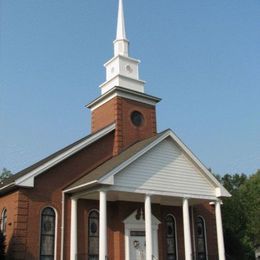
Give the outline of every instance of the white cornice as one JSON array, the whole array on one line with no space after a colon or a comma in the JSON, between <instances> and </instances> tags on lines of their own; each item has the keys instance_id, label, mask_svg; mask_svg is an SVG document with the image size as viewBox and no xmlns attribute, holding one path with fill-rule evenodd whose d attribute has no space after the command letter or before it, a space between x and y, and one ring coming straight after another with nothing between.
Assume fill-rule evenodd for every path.
<instances>
[{"instance_id":1,"label":"white cornice","mask_svg":"<svg viewBox=\"0 0 260 260\"><path fill-rule=\"evenodd\" d=\"M124 59L126 61L130 61L138 64L142 62L138 59L136 59L134 58L121 55L118 55L113 57L104 64L105 67L112 62L118 58Z\"/></svg>"},{"instance_id":2,"label":"white cornice","mask_svg":"<svg viewBox=\"0 0 260 260\"><path fill-rule=\"evenodd\" d=\"M115 87L92 102L85 106L88 108L92 111L93 111L104 104L112 99L117 96L132 100L146 104L154 106L158 103L161 99L152 96L137 92L133 91L120 87Z\"/></svg>"}]
</instances>

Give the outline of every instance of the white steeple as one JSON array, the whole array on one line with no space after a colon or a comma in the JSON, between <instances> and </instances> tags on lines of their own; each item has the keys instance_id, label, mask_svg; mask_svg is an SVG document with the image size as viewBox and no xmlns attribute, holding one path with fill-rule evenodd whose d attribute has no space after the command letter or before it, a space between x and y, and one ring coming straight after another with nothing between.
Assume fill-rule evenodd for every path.
<instances>
[{"instance_id":1,"label":"white steeple","mask_svg":"<svg viewBox=\"0 0 260 260\"><path fill-rule=\"evenodd\" d=\"M143 93L144 91L144 86L145 82L139 79L139 70L138 66L140 61L129 57L129 52L128 54L129 46L129 42L126 37L125 23L123 5L123 0L119 0L118 11L117 29L116 38L114 42L114 57L104 64L106 71L106 81L100 86L101 90L101 94L105 93L116 86L118 86Z\"/></svg>"},{"instance_id":2,"label":"white steeple","mask_svg":"<svg viewBox=\"0 0 260 260\"><path fill-rule=\"evenodd\" d=\"M125 25L124 12L123 8L123 4L122 0L119 0L118 13L117 27L117 31L116 38L114 42L114 56L121 55L128 56L128 51L129 43L126 37Z\"/></svg>"}]
</instances>

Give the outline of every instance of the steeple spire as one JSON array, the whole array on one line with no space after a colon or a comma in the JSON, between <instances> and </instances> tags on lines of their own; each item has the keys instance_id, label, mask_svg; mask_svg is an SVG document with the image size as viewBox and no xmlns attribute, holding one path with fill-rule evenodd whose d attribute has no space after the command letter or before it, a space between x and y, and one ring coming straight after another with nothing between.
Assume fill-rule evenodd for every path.
<instances>
[{"instance_id":1,"label":"steeple spire","mask_svg":"<svg viewBox=\"0 0 260 260\"><path fill-rule=\"evenodd\" d=\"M126 39L125 22L124 15L123 2L122 0L119 0L118 13L117 27L117 31L116 40L123 40L121 39L128 40Z\"/></svg>"},{"instance_id":2,"label":"steeple spire","mask_svg":"<svg viewBox=\"0 0 260 260\"><path fill-rule=\"evenodd\" d=\"M117 30L116 39L114 42L114 56L120 55L127 56L128 56L128 51L129 43L126 37L125 24L124 14L123 5L123 0L119 0L118 11Z\"/></svg>"},{"instance_id":3,"label":"steeple spire","mask_svg":"<svg viewBox=\"0 0 260 260\"><path fill-rule=\"evenodd\" d=\"M144 86L145 82L139 79L139 65L140 61L136 59L129 57L128 51L129 47L129 42L126 37L125 23L123 5L123 0L119 0L116 38L113 43L114 43L114 56L107 62L104 65L106 69L106 81L100 85L102 95L108 92L115 87L120 87L126 89L144 93Z\"/></svg>"}]
</instances>

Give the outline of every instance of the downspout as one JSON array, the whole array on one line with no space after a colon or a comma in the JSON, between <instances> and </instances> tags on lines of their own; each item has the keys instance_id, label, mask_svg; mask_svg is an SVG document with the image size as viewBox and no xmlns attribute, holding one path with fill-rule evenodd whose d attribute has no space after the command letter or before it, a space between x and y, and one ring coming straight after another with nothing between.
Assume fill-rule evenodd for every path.
<instances>
[{"instance_id":1,"label":"downspout","mask_svg":"<svg viewBox=\"0 0 260 260\"><path fill-rule=\"evenodd\" d=\"M60 259L63 260L64 252L64 217L65 211L64 213L65 209L64 211L65 207L65 194L63 190L62 193L62 209L61 224L61 248L60 257L61 255Z\"/></svg>"}]
</instances>

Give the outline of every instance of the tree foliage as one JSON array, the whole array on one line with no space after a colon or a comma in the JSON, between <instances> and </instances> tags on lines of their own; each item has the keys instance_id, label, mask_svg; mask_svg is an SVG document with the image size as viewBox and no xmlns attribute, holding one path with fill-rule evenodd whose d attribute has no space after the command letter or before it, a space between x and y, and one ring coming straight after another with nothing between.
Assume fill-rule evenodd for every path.
<instances>
[{"instance_id":1,"label":"tree foliage","mask_svg":"<svg viewBox=\"0 0 260 260\"><path fill-rule=\"evenodd\" d=\"M217 176L217 177L225 187L232 195L232 197L223 200L224 203L222 208L224 233L226 249L227 254L231 256L231 259L239 259L244 260L255 259L254 252L255 246L260 243L260 169L256 173L249 177L244 174L237 174L233 175L227 174L222 177Z\"/></svg>"},{"instance_id":2,"label":"tree foliage","mask_svg":"<svg viewBox=\"0 0 260 260\"><path fill-rule=\"evenodd\" d=\"M11 171L6 169L7 168L3 168L1 172L0 173L0 181L4 181L2 180L9 178L11 175L12 177L12 172Z\"/></svg>"}]
</instances>

